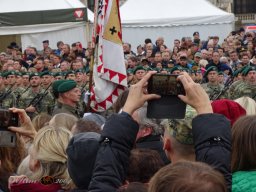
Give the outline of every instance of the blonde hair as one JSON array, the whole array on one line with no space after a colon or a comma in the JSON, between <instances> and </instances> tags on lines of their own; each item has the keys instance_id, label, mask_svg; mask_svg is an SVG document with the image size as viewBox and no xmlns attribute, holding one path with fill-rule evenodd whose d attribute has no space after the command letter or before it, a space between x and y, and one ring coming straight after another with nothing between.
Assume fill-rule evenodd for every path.
<instances>
[{"instance_id":1,"label":"blonde hair","mask_svg":"<svg viewBox=\"0 0 256 192\"><path fill-rule=\"evenodd\" d=\"M55 128L59 127L63 127L69 130L73 129L72 128L78 120L78 118L70 114L64 113L60 113L58 114L57 114L50 120L49 125L55 127Z\"/></svg>"},{"instance_id":2,"label":"blonde hair","mask_svg":"<svg viewBox=\"0 0 256 192\"><path fill-rule=\"evenodd\" d=\"M61 127L55 128L51 126L45 126L44 128L40 129L34 140L33 145L33 150L35 155L35 159L37 159L40 163L39 167L33 174L31 178L35 180L39 180L45 176L50 176L57 179L62 179L66 182L60 183L62 187L66 189L70 188L72 184L67 168L67 158L66 149L70 140L72 136L71 132L65 128Z\"/></svg>"},{"instance_id":3,"label":"blonde hair","mask_svg":"<svg viewBox=\"0 0 256 192\"><path fill-rule=\"evenodd\" d=\"M51 117L49 114L45 113L42 113L38 115L33 118L32 123L34 127L36 130L37 131L43 127L50 121Z\"/></svg>"},{"instance_id":4,"label":"blonde hair","mask_svg":"<svg viewBox=\"0 0 256 192\"><path fill-rule=\"evenodd\" d=\"M29 163L30 155L27 156L27 157L23 159L23 160L19 166L17 170L17 175L26 175L27 177L31 177L33 173L31 171L29 168Z\"/></svg>"},{"instance_id":5,"label":"blonde hair","mask_svg":"<svg viewBox=\"0 0 256 192\"><path fill-rule=\"evenodd\" d=\"M246 115L256 115L256 103L253 99L249 97L244 96L235 100L234 101L240 104L246 111Z\"/></svg>"}]
</instances>

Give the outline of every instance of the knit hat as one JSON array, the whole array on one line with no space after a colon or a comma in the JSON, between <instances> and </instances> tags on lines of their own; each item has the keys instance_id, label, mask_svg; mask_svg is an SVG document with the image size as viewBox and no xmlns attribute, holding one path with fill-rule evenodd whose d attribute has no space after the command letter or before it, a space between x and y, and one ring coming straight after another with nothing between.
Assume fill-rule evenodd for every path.
<instances>
[{"instance_id":1,"label":"knit hat","mask_svg":"<svg viewBox=\"0 0 256 192\"><path fill-rule=\"evenodd\" d=\"M69 143L66 151L67 153L68 159L67 163L68 169L70 176L74 182L78 189L88 189L91 180L95 162L97 154L99 147L100 134L92 132L87 132L85 133L80 133L73 136Z\"/></svg>"},{"instance_id":2,"label":"knit hat","mask_svg":"<svg viewBox=\"0 0 256 192\"><path fill-rule=\"evenodd\" d=\"M231 125L233 125L238 118L244 115L246 115L246 111L245 110L241 105L234 101L226 99L222 99L220 100L216 100L211 103L213 110L214 113L222 114L223 115L228 119L231 121Z\"/></svg>"},{"instance_id":3,"label":"knit hat","mask_svg":"<svg viewBox=\"0 0 256 192\"><path fill-rule=\"evenodd\" d=\"M57 89L58 89L59 94L60 93L64 93L67 92L71 90L77 86L77 83L75 81L71 80L67 80L61 83L60 84Z\"/></svg>"},{"instance_id":4,"label":"knit hat","mask_svg":"<svg viewBox=\"0 0 256 192\"><path fill-rule=\"evenodd\" d=\"M192 125L192 120L197 114L195 109L188 105L187 104L186 110L185 119L172 119L168 120L168 126L167 128L170 134L171 135L179 142L182 144L189 145L193 145Z\"/></svg>"},{"instance_id":5,"label":"knit hat","mask_svg":"<svg viewBox=\"0 0 256 192\"><path fill-rule=\"evenodd\" d=\"M83 119L90 121L92 121L99 125L100 126L102 126L106 121L106 119L102 116L98 114L94 113L85 113Z\"/></svg>"}]
</instances>

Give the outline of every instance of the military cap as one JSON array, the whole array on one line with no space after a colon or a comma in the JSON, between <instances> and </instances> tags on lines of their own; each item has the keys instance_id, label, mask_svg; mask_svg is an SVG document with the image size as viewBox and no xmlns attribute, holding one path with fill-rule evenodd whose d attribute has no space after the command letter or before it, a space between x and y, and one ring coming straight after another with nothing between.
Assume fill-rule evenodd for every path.
<instances>
[{"instance_id":1,"label":"military cap","mask_svg":"<svg viewBox=\"0 0 256 192\"><path fill-rule=\"evenodd\" d=\"M16 76L22 76L22 73L18 71L17 73L16 71Z\"/></svg>"},{"instance_id":2,"label":"military cap","mask_svg":"<svg viewBox=\"0 0 256 192\"><path fill-rule=\"evenodd\" d=\"M52 72L51 74L49 71L45 71L40 73L40 77L42 77L46 75L48 75L52 76Z\"/></svg>"},{"instance_id":3,"label":"military cap","mask_svg":"<svg viewBox=\"0 0 256 192\"><path fill-rule=\"evenodd\" d=\"M74 72L77 73L84 73L86 71L82 69L78 69Z\"/></svg>"},{"instance_id":4,"label":"military cap","mask_svg":"<svg viewBox=\"0 0 256 192\"><path fill-rule=\"evenodd\" d=\"M152 70L157 71L157 73L160 73L161 69L162 68L157 68L157 67Z\"/></svg>"},{"instance_id":5,"label":"military cap","mask_svg":"<svg viewBox=\"0 0 256 192\"><path fill-rule=\"evenodd\" d=\"M188 105L187 104L186 110L185 119L169 119L167 125L167 129L170 135L172 135L176 140L182 144L189 145L193 145L192 125L192 120L197 114L195 109Z\"/></svg>"},{"instance_id":6,"label":"military cap","mask_svg":"<svg viewBox=\"0 0 256 192\"><path fill-rule=\"evenodd\" d=\"M219 70L218 75L224 75L224 72L220 71Z\"/></svg>"},{"instance_id":7,"label":"military cap","mask_svg":"<svg viewBox=\"0 0 256 192\"><path fill-rule=\"evenodd\" d=\"M206 71L204 75L207 76L209 72L214 71L218 72L218 71L217 67L213 66L212 66L210 67L206 70Z\"/></svg>"},{"instance_id":8,"label":"military cap","mask_svg":"<svg viewBox=\"0 0 256 192\"><path fill-rule=\"evenodd\" d=\"M133 69L129 68L128 70L127 68L127 74L133 74Z\"/></svg>"},{"instance_id":9,"label":"military cap","mask_svg":"<svg viewBox=\"0 0 256 192\"><path fill-rule=\"evenodd\" d=\"M177 70L182 71L183 69L183 68L179 66L175 66L169 70L170 74L174 73L173 72Z\"/></svg>"},{"instance_id":10,"label":"military cap","mask_svg":"<svg viewBox=\"0 0 256 192\"><path fill-rule=\"evenodd\" d=\"M241 69L238 69L234 71L233 74L234 77L237 77L240 72L241 74Z\"/></svg>"},{"instance_id":11,"label":"military cap","mask_svg":"<svg viewBox=\"0 0 256 192\"><path fill-rule=\"evenodd\" d=\"M58 92L60 93L64 93L69 91L73 89L77 86L77 83L75 81L71 80L67 80L61 83L60 84L58 87Z\"/></svg>"},{"instance_id":12,"label":"military cap","mask_svg":"<svg viewBox=\"0 0 256 192\"><path fill-rule=\"evenodd\" d=\"M6 79L9 75L16 75L16 72L12 70L13 71L7 71L5 74Z\"/></svg>"},{"instance_id":13,"label":"military cap","mask_svg":"<svg viewBox=\"0 0 256 192\"><path fill-rule=\"evenodd\" d=\"M200 52L196 52L194 56L195 57L200 57L201 59L201 53Z\"/></svg>"},{"instance_id":14,"label":"military cap","mask_svg":"<svg viewBox=\"0 0 256 192\"><path fill-rule=\"evenodd\" d=\"M52 89L54 92L58 92L58 86L63 83L67 81L70 81L68 80L56 80L58 81L54 81L52 84Z\"/></svg>"},{"instance_id":15,"label":"military cap","mask_svg":"<svg viewBox=\"0 0 256 192\"><path fill-rule=\"evenodd\" d=\"M55 77L64 75L62 73L62 72L57 72L52 75Z\"/></svg>"},{"instance_id":16,"label":"military cap","mask_svg":"<svg viewBox=\"0 0 256 192\"><path fill-rule=\"evenodd\" d=\"M142 70L146 71L144 67L139 65L140 66L138 66L134 69L133 74L135 74L138 70Z\"/></svg>"},{"instance_id":17,"label":"military cap","mask_svg":"<svg viewBox=\"0 0 256 192\"><path fill-rule=\"evenodd\" d=\"M30 81L32 77L37 76L41 77L40 76L39 73L35 72L37 73L31 73L29 77L29 81Z\"/></svg>"},{"instance_id":18,"label":"military cap","mask_svg":"<svg viewBox=\"0 0 256 192\"><path fill-rule=\"evenodd\" d=\"M74 74L76 73L72 70L70 70L65 73L65 77L66 79L69 74Z\"/></svg>"},{"instance_id":19,"label":"military cap","mask_svg":"<svg viewBox=\"0 0 256 192\"><path fill-rule=\"evenodd\" d=\"M251 66L247 66L242 72L243 77L244 76L248 76L246 75L251 71L255 71L256 70L255 67Z\"/></svg>"},{"instance_id":20,"label":"military cap","mask_svg":"<svg viewBox=\"0 0 256 192\"><path fill-rule=\"evenodd\" d=\"M29 72L22 72L22 76L26 75L30 75Z\"/></svg>"}]
</instances>

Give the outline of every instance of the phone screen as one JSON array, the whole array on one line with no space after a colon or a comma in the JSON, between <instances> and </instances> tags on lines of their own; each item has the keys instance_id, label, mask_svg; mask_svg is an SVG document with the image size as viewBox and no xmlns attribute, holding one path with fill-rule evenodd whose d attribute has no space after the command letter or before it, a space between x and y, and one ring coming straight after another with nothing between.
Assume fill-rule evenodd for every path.
<instances>
[{"instance_id":1,"label":"phone screen","mask_svg":"<svg viewBox=\"0 0 256 192\"><path fill-rule=\"evenodd\" d=\"M148 85L148 93L152 94L152 93L164 96L170 96L182 94L184 95L185 93L184 87L183 87L182 83L177 80L178 75L160 74L153 74L149 80Z\"/></svg>"}]
</instances>

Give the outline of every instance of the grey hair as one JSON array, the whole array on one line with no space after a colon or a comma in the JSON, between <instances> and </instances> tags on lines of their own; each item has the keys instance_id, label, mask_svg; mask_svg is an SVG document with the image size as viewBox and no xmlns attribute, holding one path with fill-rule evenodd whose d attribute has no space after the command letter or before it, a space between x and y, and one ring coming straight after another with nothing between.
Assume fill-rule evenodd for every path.
<instances>
[{"instance_id":1,"label":"grey hair","mask_svg":"<svg viewBox=\"0 0 256 192\"><path fill-rule=\"evenodd\" d=\"M162 123L160 123L164 120L160 119L147 118L147 108L148 107L144 106L137 110L137 111L139 123L140 129L142 129L146 127L148 127L152 128L152 135L162 135L164 132L164 127Z\"/></svg>"}]
</instances>

